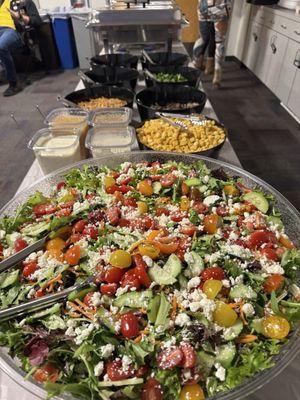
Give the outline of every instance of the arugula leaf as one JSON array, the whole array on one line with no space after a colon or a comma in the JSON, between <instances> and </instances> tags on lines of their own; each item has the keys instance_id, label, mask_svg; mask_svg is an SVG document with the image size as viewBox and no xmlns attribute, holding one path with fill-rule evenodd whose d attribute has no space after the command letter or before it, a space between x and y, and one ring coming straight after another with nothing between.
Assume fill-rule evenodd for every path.
<instances>
[{"instance_id":1,"label":"arugula leaf","mask_svg":"<svg viewBox=\"0 0 300 400\"><path fill-rule=\"evenodd\" d=\"M297 276L297 272L300 268L300 250L296 249L292 249L290 250L286 250L282 257L281 264L285 271L285 275L289 278L293 280L296 280Z\"/></svg>"},{"instance_id":2,"label":"arugula leaf","mask_svg":"<svg viewBox=\"0 0 300 400\"><path fill-rule=\"evenodd\" d=\"M88 384L85 382L76 383L70 384L66 384L52 383L51 381L47 381L45 384L45 388L48 393L48 399L52 397L57 396L65 392L67 392L79 398L84 400L88 400L94 398L92 395L91 391Z\"/></svg>"},{"instance_id":3,"label":"arugula leaf","mask_svg":"<svg viewBox=\"0 0 300 400\"><path fill-rule=\"evenodd\" d=\"M177 370L173 370L157 370L155 374L155 378L159 381L162 386L164 394L164 400L178 400L179 398L180 393L181 389L181 386Z\"/></svg>"}]
</instances>

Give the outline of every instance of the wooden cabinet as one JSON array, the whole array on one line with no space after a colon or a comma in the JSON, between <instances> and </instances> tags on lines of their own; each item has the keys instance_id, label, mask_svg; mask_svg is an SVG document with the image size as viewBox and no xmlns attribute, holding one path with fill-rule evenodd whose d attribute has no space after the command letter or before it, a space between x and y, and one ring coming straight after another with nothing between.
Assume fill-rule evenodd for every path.
<instances>
[{"instance_id":1,"label":"wooden cabinet","mask_svg":"<svg viewBox=\"0 0 300 400\"><path fill-rule=\"evenodd\" d=\"M268 71L266 72L265 81L266 86L278 96L276 91L283 64L285 60L287 50L288 42L288 38L279 34L275 33L271 35L271 38L268 45L270 55L270 59Z\"/></svg>"}]
</instances>

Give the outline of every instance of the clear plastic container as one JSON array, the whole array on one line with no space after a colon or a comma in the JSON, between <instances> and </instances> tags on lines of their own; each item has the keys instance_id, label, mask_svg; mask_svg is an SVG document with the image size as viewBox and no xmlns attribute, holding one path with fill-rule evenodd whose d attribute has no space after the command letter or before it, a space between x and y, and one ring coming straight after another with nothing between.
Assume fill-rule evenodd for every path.
<instances>
[{"instance_id":1,"label":"clear plastic container","mask_svg":"<svg viewBox=\"0 0 300 400\"><path fill-rule=\"evenodd\" d=\"M49 126L60 130L56 131L61 135L68 134L70 128L71 129L77 129L80 136L80 142L82 157L86 159L87 155L85 145L85 141L89 128L89 112L81 109L75 108L58 108L60 109L55 109L48 114L44 122ZM69 130L65 131L65 127Z\"/></svg>"},{"instance_id":2,"label":"clear plastic container","mask_svg":"<svg viewBox=\"0 0 300 400\"><path fill-rule=\"evenodd\" d=\"M96 126L89 131L86 140L86 148L89 149L93 157L95 158L102 155L112 153L116 154L119 153L129 152L133 143L135 139L135 131L133 127L128 127L123 129L109 130L104 130L100 127Z\"/></svg>"},{"instance_id":3,"label":"clear plastic container","mask_svg":"<svg viewBox=\"0 0 300 400\"><path fill-rule=\"evenodd\" d=\"M44 174L48 174L58 169L81 160L82 158L79 136L76 129L65 129L64 133L60 134L61 130L53 128L47 128L37 131L28 144L28 148L33 150L42 170Z\"/></svg>"},{"instance_id":4,"label":"clear plastic container","mask_svg":"<svg viewBox=\"0 0 300 400\"><path fill-rule=\"evenodd\" d=\"M126 128L130 123L132 119L132 109L125 107L120 108L109 108L99 109L94 112L92 118L92 125L95 126L105 128Z\"/></svg>"}]
</instances>

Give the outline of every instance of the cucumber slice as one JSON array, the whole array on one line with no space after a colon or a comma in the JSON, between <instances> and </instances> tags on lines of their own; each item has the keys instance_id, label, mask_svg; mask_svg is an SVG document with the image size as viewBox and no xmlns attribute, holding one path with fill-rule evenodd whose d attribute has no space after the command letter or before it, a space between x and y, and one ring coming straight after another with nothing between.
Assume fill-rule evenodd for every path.
<instances>
[{"instance_id":1,"label":"cucumber slice","mask_svg":"<svg viewBox=\"0 0 300 400\"><path fill-rule=\"evenodd\" d=\"M159 194L159 193L162 188L162 187L161 183L156 181L156 182L153 183L153 190L154 194Z\"/></svg>"},{"instance_id":2,"label":"cucumber slice","mask_svg":"<svg viewBox=\"0 0 300 400\"><path fill-rule=\"evenodd\" d=\"M103 381L98 383L98 387L102 388L105 387L109 387L113 386L118 387L122 386L137 385L143 383L143 378L130 378L132 379L128 379L117 381Z\"/></svg>"},{"instance_id":3,"label":"cucumber slice","mask_svg":"<svg viewBox=\"0 0 300 400\"><path fill-rule=\"evenodd\" d=\"M233 326L229 328L226 329L223 334L223 338L227 341L229 341L233 340L239 336L243 329L243 324L241 320L239 319L237 319L237 320Z\"/></svg>"},{"instance_id":4,"label":"cucumber slice","mask_svg":"<svg viewBox=\"0 0 300 400\"><path fill-rule=\"evenodd\" d=\"M36 237L40 235L42 233L49 230L50 228L50 223L43 221L42 222L31 224L22 229L22 234L28 236L32 237Z\"/></svg>"},{"instance_id":5,"label":"cucumber slice","mask_svg":"<svg viewBox=\"0 0 300 400\"><path fill-rule=\"evenodd\" d=\"M148 313L147 313L149 321L154 324L156 320L158 311L160 306L160 302L161 300L160 295L155 295L149 302Z\"/></svg>"},{"instance_id":6,"label":"cucumber slice","mask_svg":"<svg viewBox=\"0 0 300 400\"><path fill-rule=\"evenodd\" d=\"M206 377L209 375L211 370L213 366L215 361L215 357L212 355L207 353L202 350L197 353L198 354L199 366L201 371L204 375Z\"/></svg>"},{"instance_id":7,"label":"cucumber slice","mask_svg":"<svg viewBox=\"0 0 300 400\"><path fill-rule=\"evenodd\" d=\"M191 178L184 181L184 183L190 187L195 186L197 186L201 184L202 183L200 179L196 178Z\"/></svg>"},{"instance_id":8,"label":"cucumber slice","mask_svg":"<svg viewBox=\"0 0 300 400\"><path fill-rule=\"evenodd\" d=\"M4 289L14 284L18 281L19 277L19 274L20 270L16 270L2 275L0 282L0 288L3 289Z\"/></svg>"},{"instance_id":9,"label":"cucumber slice","mask_svg":"<svg viewBox=\"0 0 300 400\"><path fill-rule=\"evenodd\" d=\"M95 292L97 288L95 285L92 285L84 289L79 290L75 290L75 291L69 294L68 299L69 301L73 301L77 298L81 300L85 297L85 295L92 291Z\"/></svg>"},{"instance_id":10,"label":"cucumber slice","mask_svg":"<svg viewBox=\"0 0 300 400\"><path fill-rule=\"evenodd\" d=\"M244 284L240 284L235 286L230 290L230 292L229 297L233 299L236 298L249 299L255 299L257 298L257 294L250 286L242 285Z\"/></svg>"},{"instance_id":11,"label":"cucumber slice","mask_svg":"<svg viewBox=\"0 0 300 400\"><path fill-rule=\"evenodd\" d=\"M259 192L253 191L247 193L243 196L244 200L248 201L254 205L257 209L263 213L267 213L267 212L269 208L269 204L264 195Z\"/></svg>"},{"instance_id":12,"label":"cucumber slice","mask_svg":"<svg viewBox=\"0 0 300 400\"><path fill-rule=\"evenodd\" d=\"M278 225L279 228L283 228L283 223L279 217L273 216L268 216L267 218L267 222L271 223L275 225Z\"/></svg>"},{"instance_id":13,"label":"cucumber slice","mask_svg":"<svg viewBox=\"0 0 300 400\"><path fill-rule=\"evenodd\" d=\"M184 270L184 275L190 278L194 277L199 276L204 269L204 263L200 255L195 252L196 251L190 251L192 252L186 254L185 259L188 265L188 268Z\"/></svg>"},{"instance_id":14,"label":"cucumber slice","mask_svg":"<svg viewBox=\"0 0 300 400\"><path fill-rule=\"evenodd\" d=\"M226 344L218 347L217 350L217 355L216 362L218 362L226 369L230 367L234 358L236 354L236 346L231 342L230 342Z\"/></svg>"},{"instance_id":15,"label":"cucumber slice","mask_svg":"<svg viewBox=\"0 0 300 400\"><path fill-rule=\"evenodd\" d=\"M160 303L155 322L155 326L164 326L166 323L171 306L166 297L163 292L162 294L161 292L160 299Z\"/></svg>"},{"instance_id":16,"label":"cucumber slice","mask_svg":"<svg viewBox=\"0 0 300 400\"><path fill-rule=\"evenodd\" d=\"M251 327L255 332L259 334L263 334L263 332L262 319L254 319L251 323Z\"/></svg>"},{"instance_id":17,"label":"cucumber slice","mask_svg":"<svg viewBox=\"0 0 300 400\"><path fill-rule=\"evenodd\" d=\"M150 300L153 296L153 294L151 290L145 290L147 291L137 292L132 292L126 293L120 296L113 302L113 306L117 307L144 308L148 309L148 305Z\"/></svg>"},{"instance_id":18,"label":"cucumber slice","mask_svg":"<svg viewBox=\"0 0 300 400\"><path fill-rule=\"evenodd\" d=\"M174 284L177 280L176 277L180 274L182 267L181 261L180 260L175 254L171 254L163 268L160 267L156 264L152 267L149 270L149 275L151 279L160 285L170 285Z\"/></svg>"},{"instance_id":19,"label":"cucumber slice","mask_svg":"<svg viewBox=\"0 0 300 400\"><path fill-rule=\"evenodd\" d=\"M112 333L116 333L114 323L108 315L107 311L102 307L99 307L97 311L97 316L104 326L105 325Z\"/></svg>"}]
</instances>

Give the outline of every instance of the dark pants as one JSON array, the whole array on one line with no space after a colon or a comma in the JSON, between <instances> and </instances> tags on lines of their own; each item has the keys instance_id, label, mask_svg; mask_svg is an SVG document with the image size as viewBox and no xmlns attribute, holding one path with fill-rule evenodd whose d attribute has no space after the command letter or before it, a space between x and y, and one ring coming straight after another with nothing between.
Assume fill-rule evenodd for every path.
<instances>
[{"instance_id":1,"label":"dark pants","mask_svg":"<svg viewBox=\"0 0 300 400\"><path fill-rule=\"evenodd\" d=\"M199 56L203 55L207 52L207 57L214 58L215 54L215 33L214 22L206 21L200 21L199 24L200 31L201 37L197 41L195 44L193 51L194 58L198 58Z\"/></svg>"},{"instance_id":2,"label":"dark pants","mask_svg":"<svg viewBox=\"0 0 300 400\"><path fill-rule=\"evenodd\" d=\"M22 46L22 42L19 33L15 30L11 28L5 27L0 27L0 60L4 67L5 68L7 80L12 83L17 83L17 75L15 66L12 57L11 52L16 49Z\"/></svg>"}]
</instances>

